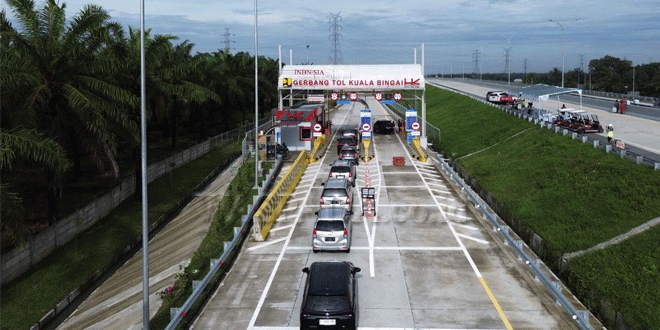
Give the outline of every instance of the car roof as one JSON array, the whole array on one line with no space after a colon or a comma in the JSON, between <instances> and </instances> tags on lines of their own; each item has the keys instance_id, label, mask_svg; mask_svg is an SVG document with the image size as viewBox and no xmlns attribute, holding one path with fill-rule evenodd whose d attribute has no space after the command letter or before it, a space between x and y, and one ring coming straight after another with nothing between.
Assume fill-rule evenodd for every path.
<instances>
[{"instance_id":1,"label":"car roof","mask_svg":"<svg viewBox=\"0 0 660 330\"><path fill-rule=\"evenodd\" d=\"M352 161L348 160L336 160L330 165L333 166L347 166L352 167L352 166L354 163Z\"/></svg>"},{"instance_id":2,"label":"car roof","mask_svg":"<svg viewBox=\"0 0 660 330\"><path fill-rule=\"evenodd\" d=\"M349 185L348 184L348 180L344 178L329 178L325 184L325 188L344 188Z\"/></svg>"},{"instance_id":3,"label":"car roof","mask_svg":"<svg viewBox=\"0 0 660 330\"><path fill-rule=\"evenodd\" d=\"M329 207L327 208L321 208L319 212L318 213L317 219L319 220L334 219L342 219L347 212L346 208L342 207Z\"/></svg>"},{"instance_id":4,"label":"car roof","mask_svg":"<svg viewBox=\"0 0 660 330\"><path fill-rule=\"evenodd\" d=\"M347 294L349 291L349 278L351 271L351 265L349 262L341 261L326 261L322 262L315 262L310 266L309 279L310 283L309 290L309 294L314 295L336 295Z\"/></svg>"}]
</instances>

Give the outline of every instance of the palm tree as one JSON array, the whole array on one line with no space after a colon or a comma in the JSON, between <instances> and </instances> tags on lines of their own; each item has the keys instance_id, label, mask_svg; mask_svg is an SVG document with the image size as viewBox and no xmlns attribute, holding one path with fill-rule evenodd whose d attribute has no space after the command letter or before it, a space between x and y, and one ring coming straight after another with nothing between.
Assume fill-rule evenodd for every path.
<instances>
[{"instance_id":1,"label":"palm tree","mask_svg":"<svg viewBox=\"0 0 660 330\"><path fill-rule=\"evenodd\" d=\"M18 160L32 162L45 166L57 172L64 172L68 167L68 162L63 148L53 140L45 138L34 130L20 129L15 129L11 131L4 131L0 132L0 170L10 169L13 163ZM2 184L0 187L0 202L2 206L1 212L2 226L2 232L6 234L12 240L11 244L21 245L24 241L25 236L24 215L24 209L21 197L16 193L11 191L11 187L7 184Z\"/></svg>"},{"instance_id":2,"label":"palm tree","mask_svg":"<svg viewBox=\"0 0 660 330\"><path fill-rule=\"evenodd\" d=\"M9 48L3 60L2 78L3 97L9 98L12 103L12 118L16 118L12 126L36 129L55 141L73 156L75 174L80 173L83 151L94 161L100 171L104 172L106 162L111 164L111 175L117 179L119 173L115 157L118 134L125 134L137 140L138 127L125 109L138 103L137 97L113 83L110 78L121 66L121 62L114 58L99 56L105 48L110 46L116 33L122 29L116 24L109 22L109 15L99 6L87 5L67 24L65 13L65 4L59 5L53 0L47 0L42 9L37 9L32 0L6 0L24 30L20 31L13 28L3 12L0 24L4 27L1 35L3 43L7 40ZM51 188L49 210L51 221L57 217L57 202L62 183L61 173L53 172L49 184Z\"/></svg>"}]
</instances>

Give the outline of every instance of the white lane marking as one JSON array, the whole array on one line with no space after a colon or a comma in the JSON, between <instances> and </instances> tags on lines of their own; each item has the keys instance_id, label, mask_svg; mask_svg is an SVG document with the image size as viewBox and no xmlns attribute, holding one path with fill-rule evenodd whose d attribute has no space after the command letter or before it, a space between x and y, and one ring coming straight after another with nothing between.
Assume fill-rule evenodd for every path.
<instances>
[{"instance_id":1,"label":"white lane marking","mask_svg":"<svg viewBox=\"0 0 660 330\"><path fill-rule=\"evenodd\" d=\"M300 208L297 216L291 228L280 253L275 264L257 305L254 312L249 324L248 329L252 329L261 310L265 301L267 295L272 284L280 264L284 256L287 247L290 241L295 229L295 227L301 215L304 208ZM311 191L311 186L307 190L306 198L309 198ZM348 111L341 122L344 123L350 112L350 111ZM320 172L321 166L319 166L316 172L316 176L318 176ZM320 162L322 163L328 153L325 153ZM334 141L334 135L333 138Z\"/></svg>"},{"instance_id":2,"label":"white lane marking","mask_svg":"<svg viewBox=\"0 0 660 330\"><path fill-rule=\"evenodd\" d=\"M282 226L281 227L273 228L269 231L271 232L274 232L282 230L289 228L293 226L293 224L290 225Z\"/></svg>"},{"instance_id":3,"label":"white lane marking","mask_svg":"<svg viewBox=\"0 0 660 330\"><path fill-rule=\"evenodd\" d=\"M435 198L433 199L441 213L442 217L447 221L450 229L456 240L463 250L464 254L472 268L478 278L481 278L482 276L476 265L461 240L458 236L451 222L450 223L446 214ZM409 153L405 153L406 157L410 160L413 167L418 171L417 164L413 160ZM429 184L426 178L418 172L418 174L431 194ZM404 149L406 149L405 145L399 136L397 134L397 138Z\"/></svg>"},{"instance_id":4,"label":"white lane marking","mask_svg":"<svg viewBox=\"0 0 660 330\"><path fill-rule=\"evenodd\" d=\"M451 192L437 189L431 189L429 190L433 191L443 194L447 195L451 195ZM446 197L442 197L440 198L444 198Z\"/></svg>"},{"instance_id":5,"label":"white lane marking","mask_svg":"<svg viewBox=\"0 0 660 330\"><path fill-rule=\"evenodd\" d=\"M251 247L246 250L250 251L253 251L260 248L278 243L286 240L287 238L288 237L283 237L281 238L275 239L271 241L268 241L264 243L257 245Z\"/></svg>"},{"instance_id":6,"label":"white lane marking","mask_svg":"<svg viewBox=\"0 0 660 330\"><path fill-rule=\"evenodd\" d=\"M475 231L480 229L475 227L470 226L457 223L453 222L452 223L456 226L457 226L470 230L472 230Z\"/></svg>"},{"instance_id":7,"label":"white lane marking","mask_svg":"<svg viewBox=\"0 0 660 330\"><path fill-rule=\"evenodd\" d=\"M484 244L489 244L489 242L484 240L479 239L471 236L458 233L457 236L471 240L472 240L479 243Z\"/></svg>"}]
</instances>

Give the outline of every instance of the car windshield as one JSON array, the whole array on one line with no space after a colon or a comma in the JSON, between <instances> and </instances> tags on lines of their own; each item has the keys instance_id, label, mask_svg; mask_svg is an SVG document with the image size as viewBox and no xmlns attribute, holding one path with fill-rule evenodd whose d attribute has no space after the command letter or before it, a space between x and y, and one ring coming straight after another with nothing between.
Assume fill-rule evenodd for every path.
<instances>
[{"instance_id":1,"label":"car windshield","mask_svg":"<svg viewBox=\"0 0 660 330\"><path fill-rule=\"evenodd\" d=\"M334 173L346 173L350 172L350 167L346 166L334 166L331 168L331 172Z\"/></svg>"},{"instance_id":2,"label":"car windshield","mask_svg":"<svg viewBox=\"0 0 660 330\"><path fill-rule=\"evenodd\" d=\"M307 298L306 303L304 307L304 311L312 313L337 313L346 312L351 310L350 302L347 295L309 295Z\"/></svg>"},{"instance_id":3,"label":"car windshield","mask_svg":"<svg viewBox=\"0 0 660 330\"><path fill-rule=\"evenodd\" d=\"M343 221L339 220L318 220L315 227L317 231L343 231L344 229L344 225Z\"/></svg>"},{"instance_id":4,"label":"car windshield","mask_svg":"<svg viewBox=\"0 0 660 330\"><path fill-rule=\"evenodd\" d=\"M331 189L324 189L322 195L322 197L346 197L347 195L345 190L343 189L333 189L329 188Z\"/></svg>"},{"instance_id":5,"label":"car windshield","mask_svg":"<svg viewBox=\"0 0 660 330\"><path fill-rule=\"evenodd\" d=\"M351 137L343 137L339 139L339 142L343 144L351 143L355 143L354 139Z\"/></svg>"}]
</instances>

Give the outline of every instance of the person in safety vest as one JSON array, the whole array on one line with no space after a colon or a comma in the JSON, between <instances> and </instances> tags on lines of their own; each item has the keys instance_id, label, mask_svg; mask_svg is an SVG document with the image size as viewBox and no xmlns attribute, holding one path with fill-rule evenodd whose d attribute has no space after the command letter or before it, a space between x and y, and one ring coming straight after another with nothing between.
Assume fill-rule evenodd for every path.
<instances>
[{"instance_id":1,"label":"person in safety vest","mask_svg":"<svg viewBox=\"0 0 660 330\"><path fill-rule=\"evenodd\" d=\"M613 128L612 124L609 124L607 127L607 136L608 144L611 143L611 142L613 138Z\"/></svg>"}]
</instances>

